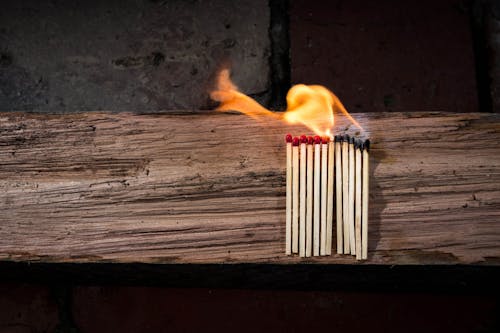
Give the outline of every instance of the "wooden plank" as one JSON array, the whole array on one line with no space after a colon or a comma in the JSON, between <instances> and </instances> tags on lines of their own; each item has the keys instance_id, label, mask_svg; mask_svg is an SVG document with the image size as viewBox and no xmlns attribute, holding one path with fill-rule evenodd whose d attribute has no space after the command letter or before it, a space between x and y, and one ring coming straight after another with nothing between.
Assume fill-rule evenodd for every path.
<instances>
[{"instance_id":1,"label":"wooden plank","mask_svg":"<svg viewBox=\"0 0 500 333\"><path fill-rule=\"evenodd\" d=\"M358 263L350 256L334 255L326 257L302 259L284 256L285 218L285 147L283 137L286 132L301 133L305 129L286 127L277 121L257 122L242 115L207 112L190 115L107 113L90 112L70 115L42 115L19 113L0 113L0 260L56 262L231 263ZM489 114L418 113L355 114L372 142L370 199L369 264L500 264L500 115ZM337 128L353 133L353 129L338 119Z\"/></svg>"}]
</instances>

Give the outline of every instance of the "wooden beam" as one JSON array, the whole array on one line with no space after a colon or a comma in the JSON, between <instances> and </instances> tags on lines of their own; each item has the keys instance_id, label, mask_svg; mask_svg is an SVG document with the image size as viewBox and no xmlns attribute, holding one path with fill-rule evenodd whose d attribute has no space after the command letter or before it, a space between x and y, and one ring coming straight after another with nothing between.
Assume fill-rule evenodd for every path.
<instances>
[{"instance_id":1,"label":"wooden beam","mask_svg":"<svg viewBox=\"0 0 500 333\"><path fill-rule=\"evenodd\" d=\"M67 115L44 115L11 112L0 114L0 260L56 262L227 263L292 263L307 262L360 264L351 256L336 255L304 259L285 256L285 153L284 134L290 131L300 135L305 129L286 127L277 121L257 122L242 115L205 112L189 115L110 113L91 112ZM500 114L458 114L418 112L414 113L359 114L355 116L372 142L371 165L369 256L368 264L500 264ZM339 119L336 128L353 134L356 130Z\"/></svg>"}]
</instances>

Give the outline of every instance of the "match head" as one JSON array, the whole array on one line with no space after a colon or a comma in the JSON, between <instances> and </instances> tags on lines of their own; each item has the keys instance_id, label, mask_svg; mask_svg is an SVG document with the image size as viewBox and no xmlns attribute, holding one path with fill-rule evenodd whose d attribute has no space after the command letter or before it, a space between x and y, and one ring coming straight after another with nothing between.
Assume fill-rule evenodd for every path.
<instances>
[{"instance_id":1,"label":"match head","mask_svg":"<svg viewBox=\"0 0 500 333\"><path fill-rule=\"evenodd\" d=\"M355 142L355 138L353 137L349 137L349 142L350 144L354 144Z\"/></svg>"},{"instance_id":2,"label":"match head","mask_svg":"<svg viewBox=\"0 0 500 333\"><path fill-rule=\"evenodd\" d=\"M322 136L322 143L324 144L328 144L330 142L330 138L328 136L324 136L323 138Z\"/></svg>"},{"instance_id":3,"label":"match head","mask_svg":"<svg viewBox=\"0 0 500 333\"><path fill-rule=\"evenodd\" d=\"M301 135L300 137L300 141L302 144L306 144L308 141L307 136L305 135Z\"/></svg>"},{"instance_id":4,"label":"match head","mask_svg":"<svg viewBox=\"0 0 500 333\"><path fill-rule=\"evenodd\" d=\"M292 142L293 146L299 146L299 137L294 137Z\"/></svg>"},{"instance_id":5,"label":"match head","mask_svg":"<svg viewBox=\"0 0 500 333\"><path fill-rule=\"evenodd\" d=\"M307 140L308 138L308 144L313 144L314 142L314 138L312 136L308 136Z\"/></svg>"},{"instance_id":6,"label":"match head","mask_svg":"<svg viewBox=\"0 0 500 333\"><path fill-rule=\"evenodd\" d=\"M356 139L354 143L356 149L358 149L362 150L363 142L361 139Z\"/></svg>"},{"instance_id":7,"label":"match head","mask_svg":"<svg viewBox=\"0 0 500 333\"><path fill-rule=\"evenodd\" d=\"M335 137L335 141L341 143L342 143L343 139L343 136L339 135L336 135Z\"/></svg>"},{"instance_id":8,"label":"match head","mask_svg":"<svg viewBox=\"0 0 500 333\"><path fill-rule=\"evenodd\" d=\"M316 144L320 144L321 142L322 141L320 136L316 135L314 138L314 143Z\"/></svg>"},{"instance_id":9,"label":"match head","mask_svg":"<svg viewBox=\"0 0 500 333\"><path fill-rule=\"evenodd\" d=\"M370 141L368 138L366 141L365 139L364 146L364 147L367 151L368 152L370 148Z\"/></svg>"},{"instance_id":10,"label":"match head","mask_svg":"<svg viewBox=\"0 0 500 333\"><path fill-rule=\"evenodd\" d=\"M343 137L343 140L341 141L349 143L350 141L350 136L347 134L346 133Z\"/></svg>"},{"instance_id":11,"label":"match head","mask_svg":"<svg viewBox=\"0 0 500 333\"><path fill-rule=\"evenodd\" d=\"M292 135L291 134L287 134L285 137L285 141L288 143L292 143L293 139Z\"/></svg>"}]
</instances>

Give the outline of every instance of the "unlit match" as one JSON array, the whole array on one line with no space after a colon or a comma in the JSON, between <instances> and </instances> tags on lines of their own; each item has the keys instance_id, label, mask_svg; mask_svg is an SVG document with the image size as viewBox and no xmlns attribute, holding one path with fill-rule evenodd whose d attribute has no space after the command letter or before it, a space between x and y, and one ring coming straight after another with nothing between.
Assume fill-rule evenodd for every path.
<instances>
[{"instance_id":1,"label":"unlit match","mask_svg":"<svg viewBox=\"0 0 500 333\"><path fill-rule=\"evenodd\" d=\"M313 138L303 135L299 138L286 135L286 233L285 254L297 253L302 257L331 255L332 251L338 254L348 254L355 255L357 260L367 260L368 246L369 155L369 141L361 141L347 135L336 135L333 141L328 137L322 138L318 136ZM332 249L336 243L336 250Z\"/></svg>"}]
</instances>

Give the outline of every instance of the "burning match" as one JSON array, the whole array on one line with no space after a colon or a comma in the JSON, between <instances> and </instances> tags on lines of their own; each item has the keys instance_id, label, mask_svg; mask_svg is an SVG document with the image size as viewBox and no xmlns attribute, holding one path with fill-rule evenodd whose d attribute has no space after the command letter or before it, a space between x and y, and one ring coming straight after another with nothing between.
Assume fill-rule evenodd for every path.
<instances>
[{"instance_id":1,"label":"burning match","mask_svg":"<svg viewBox=\"0 0 500 333\"><path fill-rule=\"evenodd\" d=\"M349 255L350 251L350 235L349 212L349 177L348 179L349 171L349 136L345 135L342 140L342 188L343 218L342 216L343 224L343 232L344 253Z\"/></svg>"},{"instance_id":2,"label":"burning match","mask_svg":"<svg viewBox=\"0 0 500 333\"><path fill-rule=\"evenodd\" d=\"M314 85L307 86L301 84L293 86L287 94L287 111L280 115L265 108L249 97L238 91L237 87L229 79L230 73L228 69L223 69L218 76L217 89L211 93L211 97L220 103L217 111L240 111L257 120L281 120L289 124L303 125L316 134L315 138L304 136L294 137L290 134L286 136L286 236L285 253L289 255L297 253L301 257L332 255L333 225L335 217L337 241L337 254L348 254L355 255L357 259L367 259L367 245L369 169L368 141L362 143L347 134L337 135L333 141L331 134L334 127L334 111L340 111L353 124L363 131L361 127L350 115L337 97L325 87Z\"/></svg>"},{"instance_id":3,"label":"burning match","mask_svg":"<svg viewBox=\"0 0 500 333\"><path fill-rule=\"evenodd\" d=\"M287 153L287 235L286 254L299 253L300 257L320 256L331 255L332 248L334 213L336 208L337 240L337 253L355 255L357 260L367 259L368 215L369 157L368 153L369 141L362 141L346 135L336 135L333 141L328 137L313 137L303 135L299 138L286 135ZM291 238L291 250L288 242ZM291 224L291 232L288 231Z\"/></svg>"}]
</instances>

